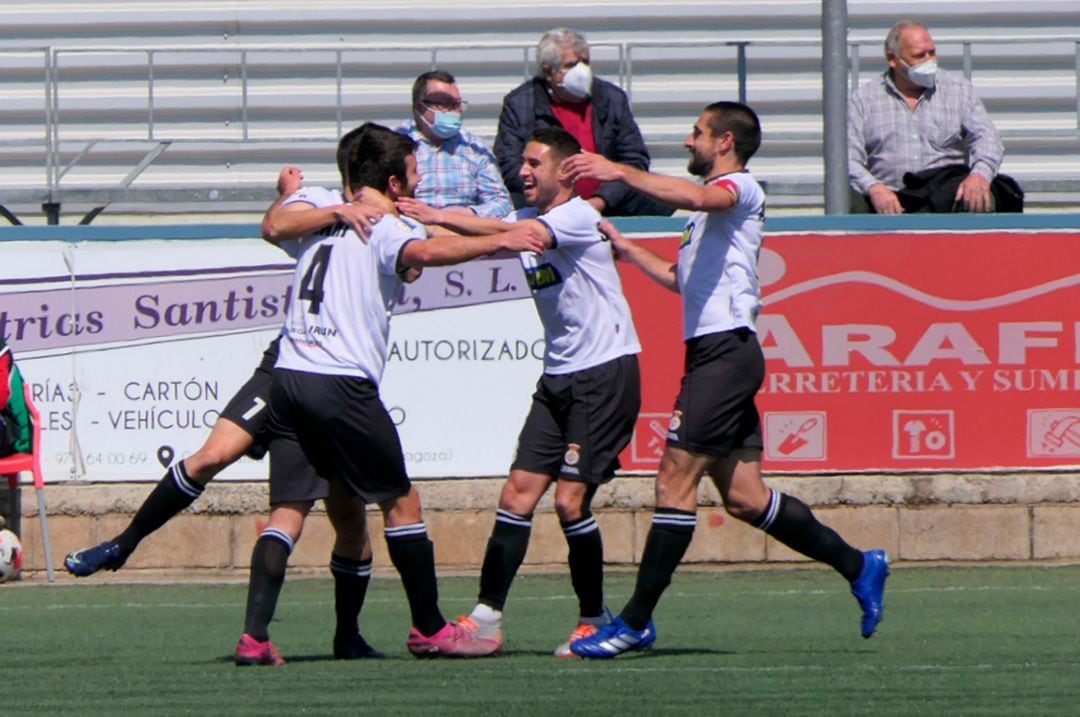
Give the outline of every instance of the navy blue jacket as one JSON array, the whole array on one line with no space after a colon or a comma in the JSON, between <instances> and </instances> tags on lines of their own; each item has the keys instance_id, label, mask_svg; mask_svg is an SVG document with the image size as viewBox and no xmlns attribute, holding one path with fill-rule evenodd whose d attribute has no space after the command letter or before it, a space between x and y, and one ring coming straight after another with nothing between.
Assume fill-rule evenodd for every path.
<instances>
[{"instance_id":1,"label":"navy blue jacket","mask_svg":"<svg viewBox=\"0 0 1080 717\"><path fill-rule=\"evenodd\" d=\"M550 96L544 78L534 77L513 90L504 98L494 150L504 182L514 198L515 206L520 207L522 202L522 181L518 174L522 164L522 152L533 130L553 126L562 127L551 108ZM594 78L590 99L593 109L593 133L598 153L613 161L649 170L650 156L630 109L627 96L621 88L600 78ZM596 193L606 201L605 215L656 214L670 215L673 210L638 193L621 182L605 182Z\"/></svg>"}]
</instances>

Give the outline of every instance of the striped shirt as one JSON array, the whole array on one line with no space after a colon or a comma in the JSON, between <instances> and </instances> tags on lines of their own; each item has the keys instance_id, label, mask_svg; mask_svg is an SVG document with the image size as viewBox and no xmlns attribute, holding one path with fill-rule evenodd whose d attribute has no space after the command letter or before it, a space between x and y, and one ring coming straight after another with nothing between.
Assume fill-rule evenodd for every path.
<instances>
[{"instance_id":1,"label":"striped shirt","mask_svg":"<svg viewBox=\"0 0 1080 717\"><path fill-rule=\"evenodd\" d=\"M934 87L924 91L914 110L910 109L887 71L880 78L861 85L851 97L848 114L848 150L849 180L852 188L865 195L871 186L880 182L895 190L903 188L903 174L951 165L968 164L974 171L990 181L996 176L1004 155L1004 148L999 134L971 83L961 77L939 70Z\"/></svg>"},{"instance_id":2,"label":"striped shirt","mask_svg":"<svg viewBox=\"0 0 1080 717\"><path fill-rule=\"evenodd\" d=\"M477 135L462 129L459 134L435 146L423 135L412 118L395 130L407 135L417 142L416 157L420 181L415 193L416 198L436 208L455 206L470 207L478 216L502 218L514 210L494 156Z\"/></svg>"}]
</instances>

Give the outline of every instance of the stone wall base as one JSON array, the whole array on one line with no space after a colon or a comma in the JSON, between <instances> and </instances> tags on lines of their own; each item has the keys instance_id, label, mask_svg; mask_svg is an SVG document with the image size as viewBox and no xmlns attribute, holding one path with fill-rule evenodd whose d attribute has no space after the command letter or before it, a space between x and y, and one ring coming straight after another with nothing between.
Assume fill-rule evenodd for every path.
<instances>
[{"instance_id":1,"label":"stone wall base","mask_svg":"<svg viewBox=\"0 0 1080 717\"><path fill-rule=\"evenodd\" d=\"M894 561L985 561L1080 560L1080 475L1069 472L1042 472L1035 474L971 474L820 476L769 477L769 484L810 504L818 517L858 548L885 548ZM143 542L120 574L129 578L162 571L226 577L246 573L252 548L268 515L265 483L214 483L193 506ZM417 481L441 571L478 571L491 526L503 479ZM46 488L53 559L60 579L69 579L61 565L68 551L96 544L121 531L152 486L145 484L61 484ZM702 486L697 531L684 562L706 564L796 563L806 560L761 532L726 515L711 484ZM607 563L629 567L639 561L653 512L653 477L626 475L601 488L593 507L602 529ZM565 565L566 546L549 495L538 509L525 566L535 569ZM327 567L334 536L320 505L309 519L289 565L318 574ZM45 565L36 499L32 487L23 487L21 537L24 546L26 578L42 579ZM368 512L377 570L390 567L381 533L382 517L376 509Z\"/></svg>"}]
</instances>

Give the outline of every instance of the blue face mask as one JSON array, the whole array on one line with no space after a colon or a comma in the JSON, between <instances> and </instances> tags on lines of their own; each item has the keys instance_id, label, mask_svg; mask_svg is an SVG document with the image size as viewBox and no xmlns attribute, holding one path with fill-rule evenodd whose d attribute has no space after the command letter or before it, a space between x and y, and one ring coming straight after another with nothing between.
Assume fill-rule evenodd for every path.
<instances>
[{"instance_id":1,"label":"blue face mask","mask_svg":"<svg viewBox=\"0 0 1080 717\"><path fill-rule=\"evenodd\" d=\"M433 110L434 118L434 122L429 122L421 114L421 118L428 125L434 135L443 140L449 139L459 134L462 126L462 114L459 112L449 112Z\"/></svg>"}]
</instances>

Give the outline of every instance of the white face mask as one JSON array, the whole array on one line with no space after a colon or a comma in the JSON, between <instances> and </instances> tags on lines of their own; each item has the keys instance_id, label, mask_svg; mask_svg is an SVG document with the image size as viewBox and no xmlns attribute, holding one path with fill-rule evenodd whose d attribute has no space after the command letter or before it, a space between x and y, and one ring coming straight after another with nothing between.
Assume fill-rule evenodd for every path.
<instances>
[{"instance_id":1,"label":"white face mask","mask_svg":"<svg viewBox=\"0 0 1080 717\"><path fill-rule=\"evenodd\" d=\"M572 97L579 99L584 99L588 97L590 93L593 80L593 74L589 65L585 61L581 61L565 72L563 80L559 87Z\"/></svg>"},{"instance_id":2,"label":"white face mask","mask_svg":"<svg viewBox=\"0 0 1080 717\"><path fill-rule=\"evenodd\" d=\"M936 60L931 59L913 66L907 65L903 60L899 60L901 64L905 67L907 78L916 85L925 88L934 88L938 66Z\"/></svg>"}]
</instances>

